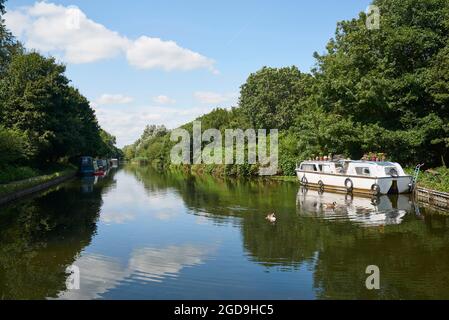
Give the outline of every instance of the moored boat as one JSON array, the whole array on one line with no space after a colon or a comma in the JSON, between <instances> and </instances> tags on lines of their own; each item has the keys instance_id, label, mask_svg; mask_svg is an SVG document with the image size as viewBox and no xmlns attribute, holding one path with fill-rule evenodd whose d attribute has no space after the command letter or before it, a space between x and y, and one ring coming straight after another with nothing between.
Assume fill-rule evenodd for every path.
<instances>
[{"instance_id":1,"label":"moored boat","mask_svg":"<svg viewBox=\"0 0 449 320\"><path fill-rule=\"evenodd\" d=\"M111 162L112 168L118 168L119 163L118 159L114 158L110 160L112 161Z\"/></svg>"},{"instance_id":2,"label":"moored boat","mask_svg":"<svg viewBox=\"0 0 449 320\"><path fill-rule=\"evenodd\" d=\"M346 160L341 160L337 161L303 161L296 170L297 176L303 186L310 187L315 187L323 190L370 194L376 195L394 193L399 194L411 192L413 185L413 177L406 174L400 164L393 162L361 161Z\"/></svg>"},{"instance_id":3,"label":"moored boat","mask_svg":"<svg viewBox=\"0 0 449 320\"><path fill-rule=\"evenodd\" d=\"M104 176L106 172L106 169L105 169L103 160L99 159L95 161L94 162L95 171L94 175L97 176Z\"/></svg>"},{"instance_id":4,"label":"moored boat","mask_svg":"<svg viewBox=\"0 0 449 320\"><path fill-rule=\"evenodd\" d=\"M79 175L84 176L93 176L95 172L94 161L92 157L86 156L84 156L80 158L80 160Z\"/></svg>"}]
</instances>

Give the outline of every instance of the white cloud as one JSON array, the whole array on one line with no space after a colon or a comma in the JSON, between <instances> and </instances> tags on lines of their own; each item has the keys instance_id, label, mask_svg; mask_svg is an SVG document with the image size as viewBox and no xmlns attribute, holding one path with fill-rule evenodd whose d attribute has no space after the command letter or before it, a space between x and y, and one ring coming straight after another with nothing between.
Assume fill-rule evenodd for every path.
<instances>
[{"instance_id":1,"label":"white cloud","mask_svg":"<svg viewBox=\"0 0 449 320\"><path fill-rule=\"evenodd\" d=\"M177 101L165 95L160 95L158 96L153 98L153 100L155 103L162 104L173 104Z\"/></svg>"},{"instance_id":2,"label":"white cloud","mask_svg":"<svg viewBox=\"0 0 449 320\"><path fill-rule=\"evenodd\" d=\"M127 46L129 41L115 32L109 30L105 27L87 18L85 14L79 9L75 7L67 7L45 2L36 2L34 6L26 7L13 11L8 12L5 16L6 25L12 29L20 38L24 38L26 46L40 51L54 53L58 54L62 53L65 61L71 63L86 63L117 56Z\"/></svg>"},{"instance_id":3,"label":"white cloud","mask_svg":"<svg viewBox=\"0 0 449 320\"><path fill-rule=\"evenodd\" d=\"M190 50L182 48L172 41L163 41L158 38L151 38L146 36L142 36L131 44L127 51L127 57L130 64L140 69L150 69L159 68L167 71L176 70L189 70L201 68L206 68L214 72L214 61Z\"/></svg>"},{"instance_id":4,"label":"white cloud","mask_svg":"<svg viewBox=\"0 0 449 320\"><path fill-rule=\"evenodd\" d=\"M18 11L12 11L6 13L5 18L7 19L6 23L8 28L14 35L19 36L23 33L26 27L30 22L28 16Z\"/></svg>"},{"instance_id":5,"label":"white cloud","mask_svg":"<svg viewBox=\"0 0 449 320\"><path fill-rule=\"evenodd\" d=\"M21 39L25 42L27 47L62 57L65 62L72 63L87 63L119 56L124 54L132 66L141 69L186 70L205 68L214 73L218 73L214 68L214 61L200 54L180 46L174 42L143 36L134 41L123 36L88 18L79 8L72 6L64 6L46 2L37 2L32 6L23 7L8 12L5 16L6 25Z\"/></svg>"},{"instance_id":6,"label":"white cloud","mask_svg":"<svg viewBox=\"0 0 449 320\"><path fill-rule=\"evenodd\" d=\"M120 94L104 94L98 98L94 103L93 105L94 107L100 105L108 105L127 104L133 102L134 98Z\"/></svg>"},{"instance_id":7,"label":"white cloud","mask_svg":"<svg viewBox=\"0 0 449 320\"><path fill-rule=\"evenodd\" d=\"M93 104L99 123L105 130L114 134L117 138L117 145L120 147L134 143L140 136L147 124L165 125L169 128L175 128L204 114L209 112L214 108L210 106L181 109L170 107L158 107L154 106L146 107L119 107L114 109L100 106L96 106Z\"/></svg>"},{"instance_id":8,"label":"white cloud","mask_svg":"<svg viewBox=\"0 0 449 320\"><path fill-rule=\"evenodd\" d=\"M233 93L229 93L223 94L214 92L198 91L200 92L195 92L194 95L195 99L201 103L206 104L215 104L230 103L232 104L236 102L237 95Z\"/></svg>"}]
</instances>

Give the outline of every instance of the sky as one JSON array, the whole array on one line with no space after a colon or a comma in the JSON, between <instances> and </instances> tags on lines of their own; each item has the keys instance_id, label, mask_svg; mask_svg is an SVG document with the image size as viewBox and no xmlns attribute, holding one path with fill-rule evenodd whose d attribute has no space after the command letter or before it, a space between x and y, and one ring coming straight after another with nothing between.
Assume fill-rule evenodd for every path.
<instances>
[{"instance_id":1,"label":"sky","mask_svg":"<svg viewBox=\"0 0 449 320\"><path fill-rule=\"evenodd\" d=\"M333 37L337 21L354 18L370 4L371 0L322 0L318 1L284 0L228 0L224 1L198 0L156 0L146 1L76 0L50 1L9 0L7 4L6 25L26 47L56 58L67 66L67 76L83 95L89 99L101 126L117 138L118 147L133 143L140 135L147 124L163 124L170 128L174 128L218 107L231 107L237 104L240 87L251 73L255 72L264 66L277 67L296 65L304 72L309 72L314 65L313 52L323 53L328 40Z\"/></svg>"}]
</instances>

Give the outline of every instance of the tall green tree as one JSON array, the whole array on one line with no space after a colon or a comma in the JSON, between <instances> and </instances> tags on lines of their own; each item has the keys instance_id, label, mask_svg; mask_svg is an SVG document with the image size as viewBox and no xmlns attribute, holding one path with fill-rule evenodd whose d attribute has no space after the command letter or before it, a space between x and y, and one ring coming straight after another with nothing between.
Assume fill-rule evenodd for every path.
<instances>
[{"instance_id":1,"label":"tall green tree","mask_svg":"<svg viewBox=\"0 0 449 320\"><path fill-rule=\"evenodd\" d=\"M85 155L101 155L104 143L102 137L102 130L99 125L94 111L90 106L89 101L76 89L69 86L65 94L63 103L61 107L62 112L61 117L61 121L57 132L59 153L66 155L69 157L75 157Z\"/></svg>"},{"instance_id":2,"label":"tall green tree","mask_svg":"<svg viewBox=\"0 0 449 320\"><path fill-rule=\"evenodd\" d=\"M90 106L88 100L80 94L78 90L70 86L65 74L65 66L56 63L54 59L44 57L37 53L28 53L15 55L6 71L5 76L0 82L0 121L6 127L23 132L26 138L26 151L34 161L43 162L54 161L63 157L69 158L83 155L103 155L102 153L110 153L110 140L107 146L103 142L100 129L94 112Z\"/></svg>"},{"instance_id":3,"label":"tall green tree","mask_svg":"<svg viewBox=\"0 0 449 320\"><path fill-rule=\"evenodd\" d=\"M245 83L241 88L239 104L243 112L250 121L253 128L276 129L286 129L291 126L300 110L300 102L306 95L306 88L309 76L300 72L297 67L291 67L278 69L265 67L255 73L251 74Z\"/></svg>"},{"instance_id":4,"label":"tall green tree","mask_svg":"<svg viewBox=\"0 0 449 320\"><path fill-rule=\"evenodd\" d=\"M2 106L1 119L5 126L23 131L28 139L28 152L33 155L35 159L46 160L62 154L61 150L54 150L53 146L58 149L59 144L57 132L61 130L61 119L65 111L60 107L64 105L64 95L67 91L69 81L64 75L65 67L55 63L54 58L46 58L36 53L29 53L14 56L0 84L0 94Z\"/></svg>"},{"instance_id":5,"label":"tall green tree","mask_svg":"<svg viewBox=\"0 0 449 320\"><path fill-rule=\"evenodd\" d=\"M98 156L110 158L121 157L124 153L114 145L116 145L116 137L106 131L100 128L101 147L96 153Z\"/></svg>"},{"instance_id":6,"label":"tall green tree","mask_svg":"<svg viewBox=\"0 0 449 320\"><path fill-rule=\"evenodd\" d=\"M376 134L373 139L381 139L382 132L384 137L395 137L395 142L408 146L410 151L405 154L394 149L387 150L398 160L411 162L431 159L432 164L436 164L446 157L448 132L444 125L435 125L448 123L447 97L448 93L447 78L447 50L449 30L449 2L445 0L376 0L372 2L380 8L381 16L380 30L371 30L366 27L367 16L363 13L356 19L339 22L335 37L328 43L326 55L316 55L317 65L314 75L317 81L315 86L314 99L323 110L349 118L365 127L364 131ZM377 133L373 128L382 128Z\"/></svg>"}]
</instances>

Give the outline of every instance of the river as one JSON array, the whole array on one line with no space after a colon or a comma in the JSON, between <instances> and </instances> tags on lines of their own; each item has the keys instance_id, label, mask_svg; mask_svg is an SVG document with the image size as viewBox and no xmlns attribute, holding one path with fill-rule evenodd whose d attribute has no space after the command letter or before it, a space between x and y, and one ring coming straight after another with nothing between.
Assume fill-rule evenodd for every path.
<instances>
[{"instance_id":1,"label":"river","mask_svg":"<svg viewBox=\"0 0 449 320\"><path fill-rule=\"evenodd\" d=\"M148 168L126 167L111 171L105 178L75 179L43 193L0 208L0 298L5 299L430 299L449 299L449 217L433 212L415 203L408 196L382 197L377 200L333 194L301 189L297 183L268 180L221 180L208 177L193 177L178 173L159 173ZM380 290L367 290L365 283L367 277L366 268L371 265L379 266L380 274ZM79 287L67 288L68 269L71 265L79 270ZM267 221L264 216L273 211L279 218L274 224ZM335 201L338 206L329 209L324 206Z\"/></svg>"}]
</instances>

